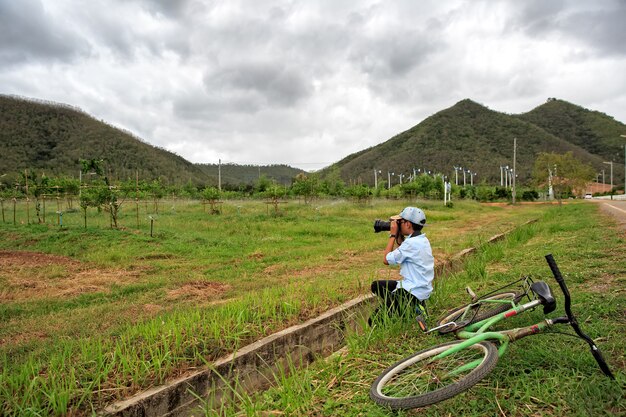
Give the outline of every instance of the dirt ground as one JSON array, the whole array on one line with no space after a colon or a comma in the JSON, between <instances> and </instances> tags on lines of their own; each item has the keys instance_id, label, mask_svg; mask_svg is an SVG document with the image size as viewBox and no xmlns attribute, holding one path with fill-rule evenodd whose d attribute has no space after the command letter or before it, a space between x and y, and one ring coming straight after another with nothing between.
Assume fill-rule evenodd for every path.
<instances>
[{"instance_id":1,"label":"dirt ground","mask_svg":"<svg viewBox=\"0 0 626 417\"><path fill-rule=\"evenodd\" d=\"M29 300L52 299L67 299L84 293L103 292L109 292L112 285L122 286L136 283L140 281L149 268L135 266L132 270L113 268L98 268L68 257L35 252L21 251L0 251L0 302L17 302ZM224 284L200 281L182 283L179 287L171 289L167 292L167 299L206 299L226 291L230 287Z\"/></svg>"}]
</instances>

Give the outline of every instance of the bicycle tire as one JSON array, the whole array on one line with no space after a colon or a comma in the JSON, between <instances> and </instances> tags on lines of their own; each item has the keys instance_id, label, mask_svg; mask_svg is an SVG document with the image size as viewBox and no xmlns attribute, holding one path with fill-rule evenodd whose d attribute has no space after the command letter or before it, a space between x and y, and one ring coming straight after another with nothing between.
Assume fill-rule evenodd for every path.
<instances>
[{"instance_id":1,"label":"bicycle tire","mask_svg":"<svg viewBox=\"0 0 626 417\"><path fill-rule=\"evenodd\" d=\"M486 304L480 306L475 316L471 311L468 313L472 319L455 327L451 326L439 329L439 333L443 334L455 331L469 324L474 323L489 318L506 311L512 307L508 304ZM462 315L465 309L470 303L451 310L438 320L437 325L438 327L447 323L454 322ZM480 298L480 300L510 299L516 303L520 301L525 294L510 291L494 294L487 297Z\"/></svg>"},{"instance_id":2,"label":"bicycle tire","mask_svg":"<svg viewBox=\"0 0 626 417\"><path fill-rule=\"evenodd\" d=\"M375 380L370 389L370 396L377 404L395 409L410 409L428 406L450 398L472 387L493 370L499 359L497 348L493 343L485 341L477 343L471 346L445 358L429 362L428 359L446 350L451 346L465 342L464 340L457 340L423 350L397 362L389 367ZM445 368L449 363L460 364L475 360L480 359L479 365L455 379L441 383L441 377ZM397 381L400 386L403 378L407 380L410 387L404 390L400 387L390 386ZM404 375L406 370L414 370L419 373L415 375ZM418 392L420 382L425 385L424 392ZM393 394L394 388L398 388L399 394ZM409 393L408 389L418 391L413 393Z\"/></svg>"}]
</instances>

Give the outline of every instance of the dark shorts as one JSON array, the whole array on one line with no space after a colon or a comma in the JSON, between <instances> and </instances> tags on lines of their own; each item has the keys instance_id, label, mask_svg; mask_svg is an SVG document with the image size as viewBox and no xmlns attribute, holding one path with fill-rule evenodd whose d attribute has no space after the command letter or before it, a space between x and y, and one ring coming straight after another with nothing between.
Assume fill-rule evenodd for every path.
<instances>
[{"instance_id":1,"label":"dark shorts","mask_svg":"<svg viewBox=\"0 0 626 417\"><path fill-rule=\"evenodd\" d=\"M398 286L399 281L393 280L378 280L371 283L371 291L382 299L390 313L396 313L402 310L403 306L408 306L411 311L415 311L416 304L421 304L425 308L425 300L421 300L405 290L400 288L394 292Z\"/></svg>"}]
</instances>

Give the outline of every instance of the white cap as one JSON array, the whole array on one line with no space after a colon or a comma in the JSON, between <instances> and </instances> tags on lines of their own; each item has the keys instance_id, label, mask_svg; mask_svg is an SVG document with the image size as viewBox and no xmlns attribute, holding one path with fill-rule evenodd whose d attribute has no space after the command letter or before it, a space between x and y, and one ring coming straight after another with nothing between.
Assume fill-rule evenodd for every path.
<instances>
[{"instance_id":1,"label":"white cap","mask_svg":"<svg viewBox=\"0 0 626 417\"><path fill-rule=\"evenodd\" d=\"M402 211L398 216L393 216L392 219L397 219L401 218L410 222L418 225L425 226L426 221L426 217L424 212L420 209L415 207L405 207Z\"/></svg>"}]
</instances>

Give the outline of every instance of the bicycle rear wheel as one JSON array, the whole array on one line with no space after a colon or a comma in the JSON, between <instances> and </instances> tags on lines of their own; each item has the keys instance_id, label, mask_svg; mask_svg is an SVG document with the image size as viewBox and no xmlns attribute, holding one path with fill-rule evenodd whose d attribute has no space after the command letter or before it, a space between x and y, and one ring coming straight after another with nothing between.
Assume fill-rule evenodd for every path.
<instances>
[{"instance_id":1,"label":"bicycle rear wheel","mask_svg":"<svg viewBox=\"0 0 626 417\"><path fill-rule=\"evenodd\" d=\"M457 323L457 326L450 326L439 329L439 333L443 334L451 332L470 324L489 318L506 311L512 307L509 303L481 303L471 307L466 316L465 321L461 323ZM454 309L449 312L437 321L437 327L448 323L455 322L461 318L467 306L474 303L470 303ZM490 296L481 298L479 300L509 300L518 303L524 295L524 293L506 292L494 294Z\"/></svg>"},{"instance_id":2,"label":"bicycle rear wheel","mask_svg":"<svg viewBox=\"0 0 626 417\"><path fill-rule=\"evenodd\" d=\"M394 364L385 370L375 381L370 390L370 396L376 403L396 409L409 409L427 406L450 398L473 386L493 370L498 360L498 352L496 346L490 342L481 342L443 358L435 359L434 357L454 346L464 342L463 340L458 340L423 350ZM460 368L469 364L475 365L466 369Z\"/></svg>"}]
</instances>

